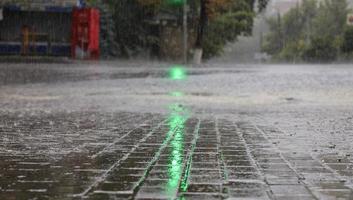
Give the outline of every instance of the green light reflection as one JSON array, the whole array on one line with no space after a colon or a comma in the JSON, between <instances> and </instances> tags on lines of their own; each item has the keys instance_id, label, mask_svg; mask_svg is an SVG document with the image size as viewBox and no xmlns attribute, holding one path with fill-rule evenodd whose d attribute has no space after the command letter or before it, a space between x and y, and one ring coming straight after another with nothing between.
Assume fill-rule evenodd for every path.
<instances>
[{"instance_id":1,"label":"green light reflection","mask_svg":"<svg viewBox=\"0 0 353 200\"><path fill-rule=\"evenodd\" d=\"M175 133L173 138L170 144L171 148L171 152L169 157L168 166L168 181L166 187L166 192L172 197L178 191L179 187L179 183L183 172L184 152L184 146L185 124L188 117L188 110L184 107L179 104L172 104L169 108L171 112L170 114L169 129Z\"/></svg>"},{"instance_id":2,"label":"green light reflection","mask_svg":"<svg viewBox=\"0 0 353 200\"><path fill-rule=\"evenodd\" d=\"M175 97L181 97L185 96L185 94L181 92L177 91L173 92L172 93L171 91L170 96Z\"/></svg>"},{"instance_id":3,"label":"green light reflection","mask_svg":"<svg viewBox=\"0 0 353 200\"><path fill-rule=\"evenodd\" d=\"M168 73L169 75L169 79L174 80L185 80L187 77L187 72L185 68L183 67L185 66L179 65L173 65L175 66L171 66L171 68L170 68Z\"/></svg>"},{"instance_id":4,"label":"green light reflection","mask_svg":"<svg viewBox=\"0 0 353 200\"><path fill-rule=\"evenodd\" d=\"M189 115L188 111L185 107L178 103L174 103L169 106L170 115L169 118L169 129L168 133L167 138L173 137L170 142L169 149L170 153L168 163L168 180L165 187L165 191L168 197L173 199L178 192L181 181L183 175L184 161L184 144L185 128L185 124L187 120ZM174 65L169 68L168 73L168 80L179 81L187 79L187 71L185 67L181 65ZM175 99L179 99L186 95L179 91L172 91L169 96L176 97ZM183 3L185 0L174 0L174 2L179 2Z\"/></svg>"}]
</instances>

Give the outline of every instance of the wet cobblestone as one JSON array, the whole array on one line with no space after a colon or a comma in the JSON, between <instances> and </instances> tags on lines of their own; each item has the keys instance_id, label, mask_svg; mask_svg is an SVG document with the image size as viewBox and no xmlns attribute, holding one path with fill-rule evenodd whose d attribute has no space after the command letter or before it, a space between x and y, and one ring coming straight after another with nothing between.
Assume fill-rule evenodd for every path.
<instances>
[{"instance_id":1,"label":"wet cobblestone","mask_svg":"<svg viewBox=\"0 0 353 200\"><path fill-rule=\"evenodd\" d=\"M0 200L85 200L148 199L185 199L284 200L353 199L353 147L352 111L350 102L353 70L340 71L325 68L321 71L311 70L298 72L257 68L249 69L247 73L229 69L193 69L191 74L199 75L188 82L169 82L163 78L166 70L155 68L149 73L142 73L145 69L94 68L97 66L57 69L48 77L31 76L37 69L31 69L27 76L17 81L18 77L27 72L18 66L0 76L7 77L15 70L16 75L0 81L0 181ZM337 102L329 100L335 88L335 95L342 97ZM53 70L40 65L38 73L44 70L48 73ZM334 80L331 76L341 78Z\"/></svg>"},{"instance_id":2,"label":"wet cobblestone","mask_svg":"<svg viewBox=\"0 0 353 200\"><path fill-rule=\"evenodd\" d=\"M7 126L0 129L3 135L1 143L0 194L1 199L90 199L95 200L114 199L241 199L317 199L332 197L347 199L352 198L352 189L346 186L344 178L352 178L351 159L339 158L335 154L318 157L304 153L290 154L280 150L270 139L278 131L273 127L264 127L248 122L230 121L222 119L206 119L190 118L173 126L168 118L161 115L124 113L103 115L96 113L63 113L57 116L49 115L40 117L36 116L3 115L0 119L6 119ZM64 128L58 124L68 124ZM50 121L55 118L55 124Z\"/></svg>"}]
</instances>

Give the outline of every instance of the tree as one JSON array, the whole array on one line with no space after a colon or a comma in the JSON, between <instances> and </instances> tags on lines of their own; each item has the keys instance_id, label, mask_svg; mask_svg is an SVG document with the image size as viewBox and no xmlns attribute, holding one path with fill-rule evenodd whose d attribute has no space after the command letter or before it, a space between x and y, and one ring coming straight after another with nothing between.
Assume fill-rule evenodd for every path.
<instances>
[{"instance_id":1,"label":"tree","mask_svg":"<svg viewBox=\"0 0 353 200\"><path fill-rule=\"evenodd\" d=\"M353 27L349 26L351 27L347 27L344 32L343 40L342 51L345 53L352 53L353 51Z\"/></svg>"},{"instance_id":2,"label":"tree","mask_svg":"<svg viewBox=\"0 0 353 200\"><path fill-rule=\"evenodd\" d=\"M270 0L259 0L257 9L255 6L255 0L195 0L193 1L188 1L189 6L191 9L189 15L193 22L196 22L195 26L190 25L195 28L196 36L195 46L195 54L201 59L204 50L204 57L212 57L221 53L226 43L235 41L237 37L242 34L250 34L253 26L253 19L256 15L256 11L262 11ZM166 9L166 6L180 7L186 0L139 0L140 4L144 6L154 6L154 10Z\"/></svg>"},{"instance_id":3,"label":"tree","mask_svg":"<svg viewBox=\"0 0 353 200\"><path fill-rule=\"evenodd\" d=\"M282 18L280 14L278 14L276 18L271 18L267 20L268 25L270 30L271 30L265 37L265 39L262 45L262 50L267 53L271 55L276 55L280 53L283 48L284 42L284 37L282 23Z\"/></svg>"},{"instance_id":4,"label":"tree","mask_svg":"<svg viewBox=\"0 0 353 200\"><path fill-rule=\"evenodd\" d=\"M321 2L318 8L316 16L313 19L313 35L323 35L329 37L334 37L342 34L346 23L346 19L348 12L348 5L346 1L347 0L326 0L322 2Z\"/></svg>"},{"instance_id":5,"label":"tree","mask_svg":"<svg viewBox=\"0 0 353 200\"><path fill-rule=\"evenodd\" d=\"M223 48L226 43L235 41L237 37L242 34L250 34L255 16L257 11L261 11L266 5L269 0L259 0L258 7L255 9L255 0L119 0L106 0L112 10L115 27L115 39L119 47L119 55L128 57L147 50L155 46L159 39L158 34L154 34L151 27L150 21L160 14L158 13L165 12L173 13L178 20L178 23L182 22L181 7L185 1L189 4L190 9L188 14L190 33L195 32L195 48L204 50L204 57L211 57L220 54Z\"/></svg>"},{"instance_id":6,"label":"tree","mask_svg":"<svg viewBox=\"0 0 353 200\"><path fill-rule=\"evenodd\" d=\"M120 55L124 57L129 57L132 50L137 48L141 43L141 38L143 35L143 28L140 23L136 23L141 19L140 14L141 11L136 1L134 0L121 0L113 3L114 13L115 25L117 30L116 35L116 39L119 45Z\"/></svg>"},{"instance_id":7,"label":"tree","mask_svg":"<svg viewBox=\"0 0 353 200\"><path fill-rule=\"evenodd\" d=\"M253 26L253 19L256 15L255 2L254 0L221 0L217 1L213 0L199 0L199 11L200 9L195 47L195 62L200 63L202 57L212 57L221 53L226 43L235 41L240 34L250 34ZM258 0L258 10L261 11L265 8L269 0Z\"/></svg>"},{"instance_id":8,"label":"tree","mask_svg":"<svg viewBox=\"0 0 353 200\"><path fill-rule=\"evenodd\" d=\"M344 0L339 1L335 0L326 0L322 1L312 0L304 0L301 4L292 9L287 13L282 16L283 20L277 20L273 18L269 20L270 31L266 38L263 46L263 50L271 55L275 58L286 61L301 61L299 60L314 62L314 61L327 62L335 60L339 54L342 45L343 37L343 32L345 28L346 18L348 12L347 7L347 2Z\"/></svg>"},{"instance_id":9,"label":"tree","mask_svg":"<svg viewBox=\"0 0 353 200\"><path fill-rule=\"evenodd\" d=\"M336 59L337 55L337 49L334 45L332 38L328 36L316 36L316 37L312 39L311 44L306 50L304 54L304 60L311 62L330 62Z\"/></svg>"}]
</instances>

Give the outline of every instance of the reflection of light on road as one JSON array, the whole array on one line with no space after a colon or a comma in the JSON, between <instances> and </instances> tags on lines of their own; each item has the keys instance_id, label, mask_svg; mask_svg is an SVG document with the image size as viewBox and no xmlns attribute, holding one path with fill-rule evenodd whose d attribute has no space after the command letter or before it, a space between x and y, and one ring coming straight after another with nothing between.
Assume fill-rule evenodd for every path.
<instances>
[{"instance_id":1,"label":"reflection of light on road","mask_svg":"<svg viewBox=\"0 0 353 200\"><path fill-rule=\"evenodd\" d=\"M187 73L186 69L182 66L180 65L176 65L172 66L169 70L169 79L174 80L185 80L187 77Z\"/></svg>"},{"instance_id":2,"label":"reflection of light on road","mask_svg":"<svg viewBox=\"0 0 353 200\"><path fill-rule=\"evenodd\" d=\"M170 152L168 160L168 181L166 184L165 189L167 194L171 199L175 198L176 193L177 194L183 173L184 161L184 146L185 124L188 118L188 110L182 105L178 103L170 104L169 110L170 114L169 119L169 132L174 134L174 136L170 142L169 149ZM174 65L169 68L168 75L169 80L175 81L179 81L187 79L187 72L184 66L178 65ZM175 97L176 100L184 96L184 93L179 91L174 91L170 93L170 96ZM167 0L170 2L178 3L183 3L185 0Z\"/></svg>"},{"instance_id":3,"label":"reflection of light on road","mask_svg":"<svg viewBox=\"0 0 353 200\"><path fill-rule=\"evenodd\" d=\"M175 97L181 97L185 96L184 93L177 91L173 92L172 93L171 91L170 96Z\"/></svg>"},{"instance_id":4,"label":"reflection of light on road","mask_svg":"<svg viewBox=\"0 0 353 200\"><path fill-rule=\"evenodd\" d=\"M174 130L174 137L171 141L170 146L170 154L168 164L168 181L166 187L166 192L171 196L175 194L178 190L179 186L179 182L181 178L183 170L184 150L184 135L185 123L188 117L187 111L184 107L179 104L173 104L169 107L171 112L170 115L169 128L171 131Z\"/></svg>"}]
</instances>

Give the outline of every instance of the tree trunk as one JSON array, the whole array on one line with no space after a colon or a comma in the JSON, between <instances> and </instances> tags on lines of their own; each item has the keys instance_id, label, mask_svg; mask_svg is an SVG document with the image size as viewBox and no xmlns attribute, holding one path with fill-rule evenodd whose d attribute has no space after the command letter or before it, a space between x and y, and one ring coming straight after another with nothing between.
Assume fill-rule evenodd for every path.
<instances>
[{"instance_id":1,"label":"tree trunk","mask_svg":"<svg viewBox=\"0 0 353 200\"><path fill-rule=\"evenodd\" d=\"M197 35L195 46L194 60L194 64L201 64L202 59L203 47L203 40L205 28L207 24L207 14L206 9L207 1L209 0L200 0L200 18L198 26Z\"/></svg>"}]
</instances>

